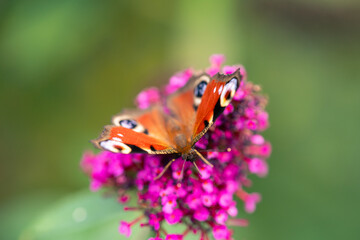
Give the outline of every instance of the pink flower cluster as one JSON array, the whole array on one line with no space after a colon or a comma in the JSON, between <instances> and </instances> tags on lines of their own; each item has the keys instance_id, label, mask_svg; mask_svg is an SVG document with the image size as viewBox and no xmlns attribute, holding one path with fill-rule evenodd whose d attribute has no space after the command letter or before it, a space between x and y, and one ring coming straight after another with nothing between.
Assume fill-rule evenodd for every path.
<instances>
[{"instance_id":1,"label":"pink flower cluster","mask_svg":"<svg viewBox=\"0 0 360 240\"><path fill-rule=\"evenodd\" d=\"M199 234L199 240L207 240L211 234L216 240L227 239L232 239L232 231L227 226L247 226L247 220L236 218L239 210L236 199L243 201L245 211L251 213L255 211L256 205L261 199L260 194L256 193L248 193L243 189L252 185L247 176L250 172L263 178L268 172L268 166L266 160L271 152L271 145L259 134L268 127L268 114L264 109L267 103L267 99L259 93L260 87L249 82L245 78L231 103L210 129L197 143L196 148L214 165L213 169L199 160L198 163L201 175L193 169L193 165L189 161L185 165L184 176L180 182L183 159L177 159L163 176L157 180L153 180L163 169L166 163L170 160L167 156L139 154L117 154L103 151L96 155L87 152L84 156L81 163L83 169L90 177L91 181L90 188L95 191L102 187L116 187L119 197L119 202L127 203L129 198L128 190L137 189L137 206L124 207L128 210L142 210L142 214L136 219L130 222L121 221L119 228L120 233L130 237L132 225L136 224L153 229L155 236L148 240L183 240L188 233ZM162 89L154 88L147 89L139 94L136 100L138 107L144 109L155 103L162 102L165 97L183 86L195 72L190 68L171 77L169 84ZM242 74L246 76L243 66L227 66L221 67L225 59L223 55L214 55L210 57L211 66L206 71L210 76L219 72L230 74L240 67ZM186 226L186 231L174 234L166 232L166 225L182 224Z\"/></svg>"}]
</instances>

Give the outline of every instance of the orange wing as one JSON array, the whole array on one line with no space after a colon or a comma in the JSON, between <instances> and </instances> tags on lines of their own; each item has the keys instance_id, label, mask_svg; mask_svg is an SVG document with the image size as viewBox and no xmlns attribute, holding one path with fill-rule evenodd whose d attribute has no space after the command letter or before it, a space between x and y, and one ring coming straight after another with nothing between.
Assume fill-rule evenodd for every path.
<instances>
[{"instance_id":1,"label":"orange wing","mask_svg":"<svg viewBox=\"0 0 360 240\"><path fill-rule=\"evenodd\" d=\"M182 132L188 139L190 144L191 142L192 130L195 122L196 112L206 88L206 87L210 81L210 76L204 73L200 75L192 77L187 83L186 85L170 96L167 101L167 105L174 116L178 121Z\"/></svg>"},{"instance_id":2,"label":"orange wing","mask_svg":"<svg viewBox=\"0 0 360 240\"><path fill-rule=\"evenodd\" d=\"M230 75L217 74L213 77L211 81L207 86L202 98L196 114L195 122L193 127L192 144L194 144L202 137L215 121L219 115L223 112L225 108L231 101L235 94L235 93L239 86L242 79L239 68L237 71Z\"/></svg>"},{"instance_id":3,"label":"orange wing","mask_svg":"<svg viewBox=\"0 0 360 240\"><path fill-rule=\"evenodd\" d=\"M101 149L106 150L117 153L126 153L124 154L133 153L138 153L161 154L167 154L174 153L174 150L167 143L143 133L134 131L125 127L119 126L107 125L104 129L102 133L98 139L92 141L96 147Z\"/></svg>"},{"instance_id":4,"label":"orange wing","mask_svg":"<svg viewBox=\"0 0 360 240\"><path fill-rule=\"evenodd\" d=\"M196 111L201 101L201 99L205 91L207 85L210 81L210 76L207 74L201 74L201 75L190 78L186 85L173 94L168 98L167 104L169 108L181 122L188 124L190 120L195 120Z\"/></svg>"},{"instance_id":5,"label":"orange wing","mask_svg":"<svg viewBox=\"0 0 360 240\"><path fill-rule=\"evenodd\" d=\"M92 141L96 147L113 152L130 153L138 153L145 152L151 154L165 154L176 153L171 143L170 144L168 133L166 128L168 120L168 117L161 111L159 107L154 107L150 109L143 111L138 110L134 111L125 111L122 113L113 117L112 121L114 125L105 126L104 130L98 139Z\"/></svg>"}]
</instances>

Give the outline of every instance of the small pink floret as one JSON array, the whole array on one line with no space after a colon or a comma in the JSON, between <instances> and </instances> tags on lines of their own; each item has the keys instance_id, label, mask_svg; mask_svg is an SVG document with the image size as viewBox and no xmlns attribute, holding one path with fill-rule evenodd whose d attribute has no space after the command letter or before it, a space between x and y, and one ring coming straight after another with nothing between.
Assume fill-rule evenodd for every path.
<instances>
[{"instance_id":1,"label":"small pink floret","mask_svg":"<svg viewBox=\"0 0 360 240\"><path fill-rule=\"evenodd\" d=\"M175 74L175 75L170 78L169 83L166 87L165 92L166 90L166 94L170 94L174 92L185 85L186 83L193 74L193 71L190 69L186 69L186 70Z\"/></svg>"},{"instance_id":2,"label":"small pink floret","mask_svg":"<svg viewBox=\"0 0 360 240\"><path fill-rule=\"evenodd\" d=\"M96 179L92 179L90 185L90 190L94 192L98 191L102 186L103 184L97 180Z\"/></svg>"},{"instance_id":3,"label":"small pink floret","mask_svg":"<svg viewBox=\"0 0 360 240\"><path fill-rule=\"evenodd\" d=\"M214 190L213 182L210 180L205 180L202 184L203 189L208 193L212 193Z\"/></svg>"},{"instance_id":4,"label":"small pink floret","mask_svg":"<svg viewBox=\"0 0 360 240\"><path fill-rule=\"evenodd\" d=\"M268 127L269 123L268 118L268 113L263 111L264 112L260 112L257 116L258 121L259 125L259 130L264 130Z\"/></svg>"},{"instance_id":5,"label":"small pink floret","mask_svg":"<svg viewBox=\"0 0 360 240\"><path fill-rule=\"evenodd\" d=\"M176 198L173 194L172 196L166 196L162 198L163 210L164 212L169 214L173 212L173 209L176 207L177 203Z\"/></svg>"},{"instance_id":6,"label":"small pink floret","mask_svg":"<svg viewBox=\"0 0 360 240\"><path fill-rule=\"evenodd\" d=\"M151 87L139 93L137 97L136 98L136 102L137 106L141 109L145 109L149 107L153 104L161 102L160 101L160 94L159 89L155 88L156 87Z\"/></svg>"},{"instance_id":7,"label":"small pink floret","mask_svg":"<svg viewBox=\"0 0 360 240\"><path fill-rule=\"evenodd\" d=\"M267 175L268 173L268 167L267 163L263 160L258 158L253 158L248 165L249 167L249 171L252 173L256 174L261 177L263 177Z\"/></svg>"},{"instance_id":8,"label":"small pink floret","mask_svg":"<svg viewBox=\"0 0 360 240\"><path fill-rule=\"evenodd\" d=\"M251 130L256 130L257 128L257 122L254 120L250 120L246 121L246 127Z\"/></svg>"},{"instance_id":9,"label":"small pink floret","mask_svg":"<svg viewBox=\"0 0 360 240\"><path fill-rule=\"evenodd\" d=\"M238 210L236 206L236 202L232 202L234 203L228 208L227 213L232 217L233 217L237 216L238 212Z\"/></svg>"},{"instance_id":10,"label":"small pink floret","mask_svg":"<svg viewBox=\"0 0 360 240\"><path fill-rule=\"evenodd\" d=\"M180 209L176 209L172 211L173 212L169 214L167 213L164 214L165 220L166 220L168 224L172 225L178 223L181 219L183 215L182 211Z\"/></svg>"},{"instance_id":11,"label":"small pink floret","mask_svg":"<svg viewBox=\"0 0 360 240\"><path fill-rule=\"evenodd\" d=\"M214 226L213 229L213 235L216 240L226 240L230 239L231 235L230 231L228 229L225 225L220 225L218 226Z\"/></svg>"},{"instance_id":12,"label":"small pink floret","mask_svg":"<svg viewBox=\"0 0 360 240\"><path fill-rule=\"evenodd\" d=\"M216 200L215 201L216 197L216 196L208 194L203 194L201 197L202 202L204 206L209 207L215 204Z\"/></svg>"},{"instance_id":13,"label":"small pink floret","mask_svg":"<svg viewBox=\"0 0 360 240\"><path fill-rule=\"evenodd\" d=\"M128 223L124 221L121 221L120 224L119 228L119 232L127 237L130 237L131 233L131 225Z\"/></svg>"},{"instance_id":14,"label":"small pink floret","mask_svg":"<svg viewBox=\"0 0 360 240\"><path fill-rule=\"evenodd\" d=\"M165 239L166 240L183 240L183 238L184 236L180 234L168 234Z\"/></svg>"},{"instance_id":15,"label":"small pink floret","mask_svg":"<svg viewBox=\"0 0 360 240\"><path fill-rule=\"evenodd\" d=\"M129 201L130 197L128 194L124 194L122 195L118 198L118 202L122 203L123 204L127 203Z\"/></svg>"},{"instance_id":16,"label":"small pink floret","mask_svg":"<svg viewBox=\"0 0 360 240\"><path fill-rule=\"evenodd\" d=\"M213 168L207 165L202 165L199 170L200 170L201 178L202 179L208 179L210 178L213 171Z\"/></svg>"},{"instance_id":17,"label":"small pink floret","mask_svg":"<svg viewBox=\"0 0 360 240\"><path fill-rule=\"evenodd\" d=\"M251 141L253 144L260 145L264 144L265 141L263 136L258 134L251 136Z\"/></svg>"},{"instance_id":18,"label":"small pink floret","mask_svg":"<svg viewBox=\"0 0 360 240\"><path fill-rule=\"evenodd\" d=\"M149 225L154 227L154 230L158 231L160 228L160 219L154 214L150 214L149 217Z\"/></svg>"},{"instance_id":19,"label":"small pink floret","mask_svg":"<svg viewBox=\"0 0 360 240\"><path fill-rule=\"evenodd\" d=\"M224 55L222 54L214 54L210 56L209 60L211 65L217 66L219 67L224 63L226 59Z\"/></svg>"},{"instance_id":20,"label":"small pink floret","mask_svg":"<svg viewBox=\"0 0 360 240\"><path fill-rule=\"evenodd\" d=\"M191 195L187 195L189 196L187 197L185 202L186 202L190 209L194 209L198 208L201 204L201 195L195 194L189 194Z\"/></svg>"},{"instance_id":21,"label":"small pink floret","mask_svg":"<svg viewBox=\"0 0 360 240\"><path fill-rule=\"evenodd\" d=\"M194 216L195 219L199 221L203 221L207 220L209 216L209 212L206 208L202 207L200 208L199 208L195 211Z\"/></svg>"},{"instance_id":22,"label":"small pink floret","mask_svg":"<svg viewBox=\"0 0 360 240\"><path fill-rule=\"evenodd\" d=\"M215 216L215 220L218 224L225 225L226 221L227 221L228 217L227 213L223 210L221 210L217 212Z\"/></svg>"},{"instance_id":23,"label":"small pink floret","mask_svg":"<svg viewBox=\"0 0 360 240\"><path fill-rule=\"evenodd\" d=\"M182 178L182 171L180 170L176 170L178 171L173 171L172 175L174 179L178 180Z\"/></svg>"},{"instance_id":24,"label":"small pink floret","mask_svg":"<svg viewBox=\"0 0 360 240\"><path fill-rule=\"evenodd\" d=\"M232 106L231 104L227 106L224 111L223 114L227 115L231 114L234 110L233 104Z\"/></svg>"},{"instance_id":25,"label":"small pink floret","mask_svg":"<svg viewBox=\"0 0 360 240\"><path fill-rule=\"evenodd\" d=\"M152 237L147 240L163 240L163 239L159 237L155 237L155 238Z\"/></svg>"},{"instance_id":26,"label":"small pink floret","mask_svg":"<svg viewBox=\"0 0 360 240\"><path fill-rule=\"evenodd\" d=\"M269 154L270 156L272 150L271 145L269 142L267 142L262 146L261 146L260 150L260 154L265 157L269 157Z\"/></svg>"},{"instance_id":27,"label":"small pink floret","mask_svg":"<svg viewBox=\"0 0 360 240\"><path fill-rule=\"evenodd\" d=\"M221 194L219 200L219 204L220 206L225 208L229 206L230 206L230 205L232 202L232 194L225 192Z\"/></svg>"},{"instance_id":28,"label":"small pink floret","mask_svg":"<svg viewBox=\"0 0 360 240\"><path fill-rule=\"evenodd\" d=\"M240 67L236 66L224 66L222 70L224 74L232 74Z\"/></svg>"},{"instance_id":29,"label":"small pink floret","mask_svg":"<svg viewBox=\"0 0 360 240\"><path fill-rule=\"evenodd\" d=\"M251 193L253 194L248 194L245 199L245 211L249 213L253 213L254 212L256 208L256 205L259 201L260 203L261 198L260 194L256 193Z\"/></svg>"},{"instance_id":30,"label":"small pink floret","mask_svg":"<svg viewBox=\"0 0 360 240\"><path fill-rule=\"evenodd\" d=\"M235 100L239 101L245 98L246 94L245 91L241 90L243 89L238 89L235 94L233 98Z\"/></svg>"}]
</instances>

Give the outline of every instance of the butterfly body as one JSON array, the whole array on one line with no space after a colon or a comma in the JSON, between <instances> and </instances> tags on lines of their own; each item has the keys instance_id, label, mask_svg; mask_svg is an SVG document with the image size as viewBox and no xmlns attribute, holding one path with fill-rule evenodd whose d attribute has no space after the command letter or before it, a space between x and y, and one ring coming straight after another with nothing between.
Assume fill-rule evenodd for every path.
<instances>
[{"instance_id":1,"label":"butterfly body","mask_svg":"<svg viewBox=\"0 0 360 240\"><path fill-rule=\"evenodd\" d=\"M198 156L205 161L201 155L194 147L195 143L205 134L232 99L241 82L243 77L239 69L232 74L224 75L219 73L212 77L204 73L191 78L186 85L167 98L167 107L170 114L166 114L162 107L158 105L153 106L145 110L138 110L126 111L113 117L112 121L113 125L106 126L98 139L92 141L97 148L118 153L126 153L171 154L179 157L180 156L185 160L193 162Z\"/></svg>"},{"instance_id":2,"label":"butterfly body","mask_svg":"<svg viewBox=\"0 0 360 240\"><path fill-rule=\"evenodd\" d=\"M181 157L185 160L188 161L192 162L196 160L198 157L198 156L193 148L192 148L187 152L183 153Z\"/></svg>"}]
</instances>

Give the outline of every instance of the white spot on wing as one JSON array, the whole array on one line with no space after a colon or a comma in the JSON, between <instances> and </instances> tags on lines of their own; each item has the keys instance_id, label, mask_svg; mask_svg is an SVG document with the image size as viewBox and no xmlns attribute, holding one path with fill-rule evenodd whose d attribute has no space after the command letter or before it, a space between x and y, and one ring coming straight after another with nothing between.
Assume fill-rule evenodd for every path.
<instances>
[{"instance_id":1,"label":"white spot on wing","mask_svg":"<svg viewBox=\"0 0 360 240\"><path fill-rule=\"evenodd\" d=\"M220 95L223 89L223 85L221 85L218 91L219 96Z\"/></svg>"},{"instance_id":2,"label":"white spot on wing","mask_svg":"<svg viewBox=\"0 0 360 240\"><path fill-rule=\"evenodd\" d=\"M215 87L213 92L215 93L216 91L216 87Z\"/></svg>"},{"instance_id":3,"label":"white spot on wing","mask_svg":"<svg viewBox=\"0 0 360 240\"><path fill-rule=\"evenodd\" d=\"M201 102L201 98L195 98L194 100L194 104L195 106L199 106Z\"/></svg>"}]
</instances>

